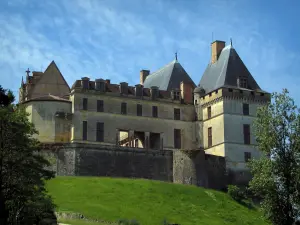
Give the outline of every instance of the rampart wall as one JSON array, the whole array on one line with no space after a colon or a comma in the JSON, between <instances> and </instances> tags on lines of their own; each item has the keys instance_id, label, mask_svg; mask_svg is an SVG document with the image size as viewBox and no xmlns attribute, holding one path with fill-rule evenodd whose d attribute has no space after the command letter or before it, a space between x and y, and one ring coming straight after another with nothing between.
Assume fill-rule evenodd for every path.
<instances>
[{"instance_id":1,"label":"rampart wall","mask_svg":"<svg viewBox=\"0 0 300 225\"><path fill-rule=\"evenodd\" d=\"M98 145L90 144L73 143L69 144L53 144L43 145L43 152L51 163L51 169L55 171L58 176L89 176L139 178L150 179L176 183L189 184L216 189L224 189L227 184L227 177L225 171L225 158L211 155L207 155L201 150L188 151L178 150L174 151L168 150L148 150L144 149L123 147L110 145Z\"/></svg>"}]
</instances>

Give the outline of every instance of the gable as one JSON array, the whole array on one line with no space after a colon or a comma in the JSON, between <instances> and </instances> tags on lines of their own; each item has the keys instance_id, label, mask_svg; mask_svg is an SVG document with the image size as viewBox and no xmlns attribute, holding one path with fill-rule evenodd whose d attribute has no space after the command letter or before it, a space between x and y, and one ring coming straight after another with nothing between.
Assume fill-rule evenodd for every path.
<instances>
[{"instance_id":1,"label":"gable","mask_svg":"<svg viewBox=\"0 0 300 225\"><path fill-rule=\"evenodd\" d=\"M56 65L54 61L52 61L43 74L34 86L32 91L31 94L31 98L35 98L41 96L43 96L49 94L56 96L64 96L69 94L70 93L70 89L68 85L63 76Z\"/></svg>"}]
</instances>

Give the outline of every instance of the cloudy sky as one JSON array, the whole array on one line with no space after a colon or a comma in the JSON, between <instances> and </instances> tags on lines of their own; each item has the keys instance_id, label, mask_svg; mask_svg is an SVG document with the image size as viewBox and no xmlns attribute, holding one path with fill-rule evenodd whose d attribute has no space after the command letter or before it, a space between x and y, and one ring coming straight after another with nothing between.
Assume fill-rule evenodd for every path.
<instances>
[{"instance_id":1,"label":"cloudy sky","mask_svg":"<svg viewBox=\"0 0 300 225\"><path fill-rule=\"evenodd\" d=\"M5 88L9 88L17 93L22 77L28 67L32 71L44 71L50 62L54 59L70 86L77 79L87 76L93 79L98 78L111 79L112 84L126 81L131 85L139 83L139 73L141 69L157 70L174 59L174 53L178 51L178 59L197 85L210 59L210 44L213 39L225 40L228 44L231 37L234 46L246 65L261 87L270 92L279 91L283 88L288 88L300 107L299 87L300 81L300 1L296 0L283 1L267 0L130 0L0 0L0 84Z\"/></svg>"}]
</instances>

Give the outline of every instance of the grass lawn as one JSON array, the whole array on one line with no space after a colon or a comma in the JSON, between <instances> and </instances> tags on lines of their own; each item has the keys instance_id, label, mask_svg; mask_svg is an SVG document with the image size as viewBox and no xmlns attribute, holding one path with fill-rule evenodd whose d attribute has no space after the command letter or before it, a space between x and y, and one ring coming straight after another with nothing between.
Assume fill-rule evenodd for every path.
<instances>
[{"instance_id":1,"label":"grass lawn","mask_svg":"<svg viewBox=\"0 0 300 225\"><path fill-rule=\"evenodd\" d=\"M117 225L117 223L113 224L104 223L88 222L80 220L60 220L59 223L61 223L73 225Z\"/></svg>"},{"instance_id":2,"label":"grass lawn","mask_svg":"<svg viewBox=\"0 0 300 225\"><path fill-rule=\"evenodd\" d=\"M57 177L47 183L47 188L57 206L57 211L61 212L65 211L83 214L86 218L99 219L110 222L115 222L121 219L134 219L140 222L141 225L160 225L164 219L171 223L178 223L182 225L219 225L223 224L236 225L262 225L267 223L261 219L261 215L256 209L249 209L233 201L227 194L207 189L197 187L147 180L142 180L90 177ZM88 224L80 221L80 223L71 223L75 225Z\"/></svg>"}]
</instances>

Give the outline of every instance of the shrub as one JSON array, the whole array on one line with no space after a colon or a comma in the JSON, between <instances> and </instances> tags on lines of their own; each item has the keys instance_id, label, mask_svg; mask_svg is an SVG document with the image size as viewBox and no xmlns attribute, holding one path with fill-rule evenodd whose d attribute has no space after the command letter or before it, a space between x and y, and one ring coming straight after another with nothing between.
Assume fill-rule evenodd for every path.
<instances>
[{"instance_id":1,"label":"shrub","mask_svg":"<svg viewBox=\"0 0 300 225\"><path fill-rule=\"evenodd\" d=\"M230 196L235 200L239 202L240 202L245 198L243 193L240 189L240 188L234 185L228 185L228 189L227 191Z\"/></svg>"}]
</instances>

